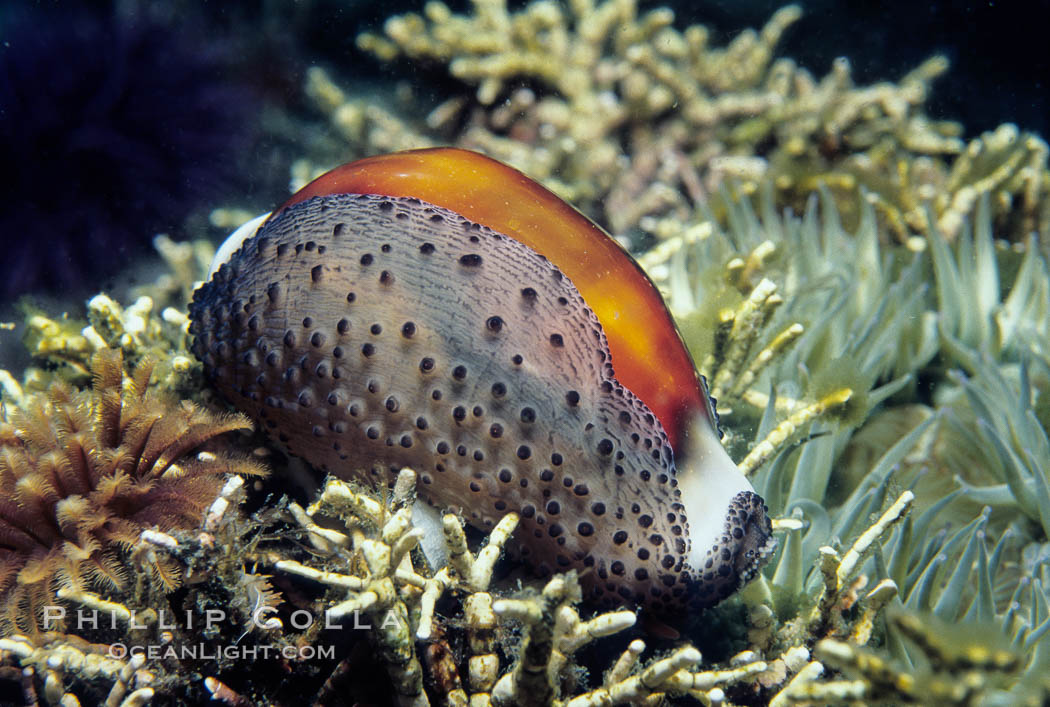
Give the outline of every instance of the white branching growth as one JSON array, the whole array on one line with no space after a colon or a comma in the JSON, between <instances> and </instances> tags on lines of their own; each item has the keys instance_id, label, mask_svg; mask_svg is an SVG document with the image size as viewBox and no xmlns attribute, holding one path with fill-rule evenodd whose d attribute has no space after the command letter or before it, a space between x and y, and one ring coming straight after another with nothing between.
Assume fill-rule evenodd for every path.
<instances>
[{"instance_id":1,"label":"white branching growth","mask_svg":"<svg viewBox=\"0 0 1050 707\"><path fill-rule=\"evenodd\" d=\"M236 504L238 495L244 484L244 478L240 476L231 476L225 483L220 492L207 511L203 525L203 532L208 533L213 533L218 529L232 504Z\"/></svg>"},{"instance_id":2,"label":"white branching growth","mask_svg":"<svg viewBox=\"0 0 1050 707\"><path fill-rule=\"evenodd\" d=\"M763 279L754 286L735 310L726 310L720 313L720 327L715 337L716 348L701 365L701 373L712 381L712 396L723 399L731 387L736 387L743 378L744 372L758 364L748 364L749 353L766 323L784 300L778 293L776 284L769 279Z\"/></svg>"},{"instance_id":3,"label":"white branching growth","mask_svg":"<svg viewBox=\"0 0 1050 707\"><path fill-rule=\"evenodd\" d=\"M456 571L464 588L476 591L485 591L490 584L493 567L505 543L511 536L519 521L517 514L509 513L495 526L490 535L488 543L475 557L470 554L462 524L454 515L446 515L443 519L443 527L449 550L449 560Z\"/></svg>"},{"instance_id":4,"label":"white branching growth","mask_svg":"<svg viewBox=\"0 0 1050 707\"><path fill-rule=\"evenodd\" d=\"M599 686L578 684L575 656L593 641L621 633L636 625L636 613L626 609L583 618L577 610L582 595L575 574L556 575L540 590L526 590L511 596L492 587L494 565L519 522L515 513L502 518L476 553L470 549L462 521L450 514L442 518L449 564L432 572L425 563L413 563L413 552L421 534L411 523L416 473L403 469L386 501L339 480L329 480L319 499L307 509L291 504L290 511L325 566L309 566L289 559L276 562L275 569L323 584L333 589L327 613L332 621L356 611L366 616L374 645L392 680L400 704L418 707L431 704L422 684L425 669L443 703L455 707L607 707L624 704L661 704L672 698L691 697L706 705L727 704L726 692L733 683L744 682L756 690L780 691L771 698L780 706L813 699L813 695L851 694L860 688L845 680L826 688L825 667L804 646L813 639L828 637L857 648L869 642L876 617L897 592L896 584L886 578L864 593L868 579L859 573L863 559L907 513L914 499L906 490L842 555L824 547L818 567L825 584L808 617L778 630L776 617L761 599L749 603L752 648L723 663L702 670L701 653L688 643L645 663L646 642L635 638L606 672ZM456 655L445 635L454 627L436 615L435 606L447 593L460 598L462 609L463 646ZM334 530L321 517L341 519L344 529ZM504 640L507 631L522 636L511 648ZM790 647L773 649L775 634ZM462 681L458 670L465 664L468 673ZM787 519L785 526L799 526L797 519Z\"/></svg>"},{"instance_id":5,"label":"white branching growth","mask_svg":"<svg viewBox=\"0 0 1050 707\"><path fill-rule=\"evenodd\" d=\"M44 697L48 704L66 707L79 707L80 701L73 693L65 691L64 685L73 677L85 681L103 679L113 684L102 704L106 707L138 707L149 704L155 694L151 685L154 681L153 673L143 669L146 657L139 653L125 661L103 652L104 646L95 646L73 636L64 636L47 644L39 645L26 636L17 635L0 639L0 655L6 660L9 655L18 660L21 665L44 678Z\"/></svg>"},{"instance_id":6,"label":"white branching growth","mask_svg":"<svg viewBox=\"0 0 1050 707\"><path fill-rule=\"evenodd\" d=\"M682 646L669 655L638 670L638 661L645 649L644 641L634 640L606 674L602 686L574 697L564 698L559 694L564 669L570 664L572 654L595 639L620 632L634 626L636 618L632 611L618 611L602 614L582 622L574 605L580 600L579 587L573 574L552 578L537 597L497 600L492 609L502 619L520 621L526 628L526 636L515 665L498 680L492 694L492 704L498 706L563 705L567 707L593 707L626 704L657 703L668 694L691 695L710 704L713 693L727 685L765 671L768 664L753 658L724 670L693 672L701 661L701 654L691 645Z\"/></svg>"},{"instance_id":7,"label":"white branching growth","mask_svg":"<svg viewBox=\"0 0 1050 707\"><path fill-rule=\"evenodd\" d=\"M780 452L801 428L826 414L833 409L846 404L854 394L850 388L841 388L808 405L801 407L771 430L748 454L738 465L744 475L749 475L764 463Z\"/></svg>"},{"instance_id":8,"label":"white branching growth","mask_svg":"<svg viewBox=\"0 0 1050 707\"><path fill-rule=\"evenodd\" d=\"M274 565L278 571L305 577L345 592L349 597L326 609L328 621L337 621L351 615L364 614L371 620L371 636L392 680L400 705L422 707L430 704L423 690L422 669L415 650L415 634L410 628L410 613L406 602L417 607L428 582L414 571L409 553L418 543L422 531L412 527L411 510L415 495L415 472L405 469L399 475L389 503L384 505L367 493L359 493L347 484L331 478L319 500L306 511L293 504L290 509L318 552L344 561L346 567L364 568L360 575L316 569L291 560L280 560ZM347 526L347 534L317 526L311 516L319 512L340 517Z\"/></svg>"},{"instance_id":9,"label":"white branching growth","mask_svg":"<svg viewBox=\"0 0 1050 707\"><path fill-rule=\"evenodd\" d=\"M470 550L462 522L452 514L441 519L450 563L431 574L422 563L414 565L411 552L421 535L412 525L415 472L402 469L387 503L342 481L330 479L317 502L305 509L292 504L289 509L316 551L347 570L311 567L289 559L275 562L276 570L319 582L347 596L326 609L331 621L358 612L367 616L374 641L392 679L401 704L418 707L429 703L422 686L423 661L443 675L437 686L446 704L479 707L514 705L545 705L590 707L658 701L668 694L689 695L717 705L726 685L763 673L769 666L754 653L722 670L696 671L702 656L689 644L645 666L639 662L646 647L642 640L633 641L597 688L575 695L562 693L576 692L572 680L574 654L595 640L632 628L637 620L634 611L620 610L582 619L576 607L581 593L574 574L553 577L538 595L502 599L490 588L494 564L519 523L517 514L508 514L498 523L476 554ZM467 679L462 682L435 614L435 603L448 591L461 597L465 622ZM511 623L523 624L525 637L510 663L501 654L500 628ZM320 515L340 518L347 532L319 526Z\"/></svg>"},{"instance_id":10,"label":"white branching growth","mask_svg":"<svg viewBox=\"0 0 1050 707\"><path fill-rule=\"evenodd\" d=\"M915 495L910 491L904 491L900 496L880 517L874 524L861 534L841 559L831 547L820 547L820 571L823 578L823 589L810 617L811 626L824 627L835 626L839 615L837 608L841 607L847 593L860 590L867 581L866 577L851 584L860 562L869 549L909 512ZM863 637L865 644L870 633L870 624L873 619L873 613L883 606L895 596L897 588L891 580L885 579L864 597L866 619L861 622L868 628L858 628L857 639ZM817 635L825 633L821 630Z\"/></svg>"},{"instance_id":11,"label":"white branching growth","mask_svg":"<svg viewBox=\"0 0 1050 707\"><path fill-rule=\"evenodd\" d=\"M475 556L469 550L462 522L451 514L442 519L451 564L430 575L426 570L416 570L411 555L423 533L412 526L412 504L415 498L415 473L407 468L399 473L389 503L385 504L339 480L330 479L319 499L306 510L292 503L289 509L318 553L345 560L345 567L359 568L362 560L366 570L363 574L316 569L291 560L277 561L276 570L295 574L346 592L350 597L326 609L330 621L358 612L370 616L374 637L387 665L403 705L428 704L422 689L421 669L414 642L431 640L435 633L434 605L450 587L467 594L464 602L468 623L470 687L473 694L487 694L498 675L499 661L495 653L495 617L491 612L492 598L487 591L495 562L519 521L516 513L505 516L491 532L487 543ZM318 514L340 517L349 533L321 527L312 518ZM448 698L455 703L456 694Z\"/></svg>"},{"instance_id":12,"label":"white branching growth","mask_svg":"<svg viewBox=\"0 0 1050 707\"><path fill-rule=\"evenodd\" d=\"M205 677L204 684L210 695L212 700L233 707L250 707L251 702L224 683L213 677Z\"/></svg>"},{"instance_id":13,"label":"white branching growth","mask_svg":"<svg viewBox=\"0 0 1050 707\"><path fill-rule=\"evenodd\" d=\"M136 618L132 610L123 603L107 600L92 592L77 589L70 587L62 587L56 593L56 598L76 603L92 611L96 611L114 620L118 619L125 624Z\"/></svg>"},{"instance_id":14,"label":"white branching growth","mask_svg":"<svg viewBox=\"0 0 1050 707\"><path fill-rule=\"evenodd\" d=\"M771 397L763 388L765 372L772 366L781 364L793 354L793 348L807 330L791 313L786 324L777 322L775 315L786 299L781 287L767 276L768 262L785 247L764 239L746 253L729 259L717 276L714 290L722 292L712 299L729 299L729 304L715 304L714 318L706 324L710 329L710 350L700 360L699 371L709 382L711 396L718 401L717 410L722 415L740 414L742 408L753 415L770 407ZM754 444L745 458L738 464L745 475L749 475L784 449L810 424L833 413L850 402L857 392L848 387L840 387L821 394L816 400L780 394L773 401L774 410L782 419ZM696 236L696 229L685 230L668 239L642 259L649 272L653 275L676 315L685 318L699 311L701 307L712 308L693 284L695 277L686 264L689 254L686 246L711 237L710 223L704 236Z\"/></svg>"}]
</instances>

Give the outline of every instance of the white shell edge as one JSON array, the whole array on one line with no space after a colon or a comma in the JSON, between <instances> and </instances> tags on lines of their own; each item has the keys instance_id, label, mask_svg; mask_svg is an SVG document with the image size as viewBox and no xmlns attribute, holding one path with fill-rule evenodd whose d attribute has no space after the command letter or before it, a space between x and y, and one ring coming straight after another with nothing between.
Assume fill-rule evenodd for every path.
<instances>
[{"instance_id":1,"label":"white shell edge","mask_svg":"<svg viewBox=\"0 0 1050 707\"><path fill-rule=\"evenodd\" d=\"M224 263L240 248L242 244L253 236L265 220L269 217L272 212L268 212L247 221L230 234L217 250L211 263L207 279L211 278Z\"/></svg>"},{"instance_id":2,"label":"white shell edge","mask_svg":"<svg viewBox=\"0 0 1050 707\"><path fill-rule=\"evenodd\" d=\"M679 467L677 477L681 498L689 524L691 547L687 561L695 569L702 568L708 551L717 543L726 530L727 513L734 498L742 491L754 491L753 487L724 449L713 426L706 419L698 418L689 431L687 440L689 452L686 457L685 468Z\"/></svg>"}]
</instances>

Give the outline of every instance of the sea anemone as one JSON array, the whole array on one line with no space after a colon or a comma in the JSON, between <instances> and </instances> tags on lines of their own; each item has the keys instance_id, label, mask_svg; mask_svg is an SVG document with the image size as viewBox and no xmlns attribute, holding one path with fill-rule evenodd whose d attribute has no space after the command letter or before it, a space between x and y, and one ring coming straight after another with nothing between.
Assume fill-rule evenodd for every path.
<instances>
[{"instance_id":1,"label":"sea anemone","mask_svg":"<svg viewBox=\"0 0 1050 707\"><path fill-rule=\"evenodd\" d=\"M242 415L214 415L187 402L171 403L147 391L153 364L145 359L125 380L121 352L104 348L93 357L94 388L80 392L56 382L47 393L30 396L22 407L8 411L0 422L0 632L36 633L44 606L54 603L55 592L65 587L81 592L92 588L118 592L128 587L129 573L128 553L146 529L169 531L196 527L229 473L256 475L263 473L258 464L244 457L222 452L191 453L224 432L252 427ZM159 556L150 568L157 583L168 591L180 583L180 571L173 560Z\"/></svg>"}]
</instances>

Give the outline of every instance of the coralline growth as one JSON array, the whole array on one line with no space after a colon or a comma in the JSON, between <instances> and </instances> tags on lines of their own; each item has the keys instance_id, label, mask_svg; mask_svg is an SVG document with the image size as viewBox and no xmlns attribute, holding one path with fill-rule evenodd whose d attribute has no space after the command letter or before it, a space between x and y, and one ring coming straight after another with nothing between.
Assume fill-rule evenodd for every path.
<instances>
[{"instance_id":1,"label":"coralline growth","mask_svg":"<svg viewBox=\"0 0 1050 707\"><path fill-rule=\"evenodd\" d=\"M511 13L499 2L477 2L473 15L456 15L440 4L388 22L385 37L361 36L361 45L384 60L401 56L446 66L470 88L435 111L425 126L346 94L320 68L310 71L307 91L332 120L352 156L452 139L512 162L645 248L638 259L663 292L718 400L727 446L769 503L782 548L746 592L684 630L697 645L638 638L631 611L588 615L571 574L521 588L496 561L515 524L510 515L476 548L454 516L444 518L449 566L429 568L417 551L408 470L391 489L372 490L331 481L311 500L268 502L250 519L237 508L244 484L235 476L214 494L199 526L133 538L131 562L163 562L183 575L186 607L229 607L237 621L209 640L310 648L320 634L290 628L286 613L296 608L370 617L369 643L400 703L592 705L673 702L686 694L703 704L1040 704L1046 700L1050 613L1050 350L1046 146L1007 125L965 146L959 126L931 121L923 111L930 83L946 64L935 58L896 84L854 87L844 61L819 81L773 52L798 12L785 8L761 32L743 34L723 49L711 48L701 26L676 30L666 9L639 15L630 1L565 5L537 2ZM123 634L33 636L0 637L4 676L56 703L74 692L131 706L152 696L239 704L288 700L287 685L328 702L354 687L360 656L344 642L334 662L281 661L282 686L226 660L194 665L102 660L105 647ZM31 311L28 342L36 362L24 378L0 377L6 405L29 410L55 380L86 387L96 350L119 347L129 362L156 355L162 388L191 391L197 378L185 355L184 297L208 260L195 248L167 249L175 274L126 308L104 295L90 301L87 322ZM82 590L65 596L69 606L146 608L134 593ZM293 179L300 182L344 155L302 160ZM198 640L198 630L167 636L153 623L150 636L160 641ZM262 629L248 618L261 606L276 611ZM271 455L284 479L296 466ZM388 610L401 621L383 626Z\"/></svg>"},{"instance_id":2,"label":"coralline growth","mask_svg":"<svg viewBox=\"0 0 1050 707\"><path fill-rule=\"evenodd\" d=\"M966 144L959 124L931 119L924 110L932 82L949 67L942 56L933 57L895 83L855 86L847 59L837 59L828 75L819 80L787 58L776 58L776 44L802 13L796 5L780 9L760 31L744 31L724 48L711 46L709 30L699 24L676 30L672 11L662 8L640 13L632 0L556 2L538 0L513 13L499 0L476 0L473 14L459 15L440 2L428 2L423 13L390 17L382 35L363 33L357 45L385 62L398 59L446 67L451 75L476 91L455 96L431 112L424 125L347 95L319 67L309 71L306 89L349 145L338 159L447 141L486 152L525 171L608 227L614 235L627 236L634 227L653 233L655 216L681 218L717 197L721 183L734 182L752 193L766 183L775 186L778 201L801 209L810 193L822 184L833 190L846 221L855 222L859 191L876 206L893 235L904 242L913 232L928 233L927 207L944 235L953 238L982 195L990 195L997 233L1016 240L1050 225L1050 182L1046 142L1007 124ZM293 179L296 184L330 167L331 156L297 163Z\"/></svg>"},{"instance_id":3,"label":"coralline growth","mask_svg":"<svg viewBox=\"0 0 1050 707\"><path fill-rule=\"evenodd\" d=\"M100 293L88 300L83 318L64 312L58 315L45 311L28 300L19 304L23 312L22 341L33 361L19 378L0 368L0 392L5 403L19 405L27 394L46 391L56 382L81 386L90 383L92 357L100 350L109 348L121 351L127 362L133 364L146 357L153 361L152 385L183 398L199 388L199 366L187 349L188 318L184 309L190 293L206 274L215 249L207 240L178 243L161 234L154 239L154 246L167 268L155 281L132 291L133 302L122 304L106 293Z\"/></svg>"},{"instance_id":4,"label":"coralline growth","mask_svg":"<svg viewBox=\"0 0 1050 707\"><path fill-rule=\"evenodd\" d=\"M595 640L619 634L635 626L636 613L623 609L582 620L576 606L582 598L574 574L556 576L541 588L506 598L492 586L493 565L518 522L515 514L509 514L494 529L476 557L468 548L461 520L448 514L443 523L450 564L433 572L411 555L423 533L411 523L416 478L413 471L402 469L387 502L331 478L317 501L308 509L289 507L323 563L319 568L292 560L278 560L274 568L330 587L329 597L317 608L338 619L356 612L366 613L373 627L370 638L385 661L399 704L417 707L431 704L423 686L426 673L444 705L562 705L576 707L640 703L659 704L673 695L691 695L707 705L724 703L727 690L741 683L758 692L780 686L787 675L801 669L810 655L802 641L790 647L778 646L776 659L763 660L753 651L742 652L722 668L700 671L701 655L692 645L680 645L669 654L642 664L646 643L635 638L596 687L588 689L574 665L574 655ZM907 510L908 493L852 547L845 561L835 565L842 585L830 586L813 607L813 624L829 635L839 635L851 645L866 643L875 614L893 595L893 582L886 580L865 603L864 620L851 637L842 629L825 628L843 621L841 597L856 570L859 557ZM453 625L434 611L444 595L456 596L465 625L466 655L457 655L445 637ZM769 636L771 614L760 604L750 619L756 636ZM325 517L340 519L346 530L334 530L314 521ZM466 680L460 675L459 665L467 666Z\"/></svg>"}]
</instances>

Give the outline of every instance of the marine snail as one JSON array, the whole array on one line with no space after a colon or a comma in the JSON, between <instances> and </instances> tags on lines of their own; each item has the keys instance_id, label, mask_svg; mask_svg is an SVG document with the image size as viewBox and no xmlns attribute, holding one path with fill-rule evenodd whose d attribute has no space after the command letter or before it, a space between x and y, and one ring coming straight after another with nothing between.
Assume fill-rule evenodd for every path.
<instances>
[{"instance_id":1,"label":"marine snail","mask_svg":"<svg viewBox=\"0 0 1050 707\"><path fill-rule=\"evenodd\" d=\"M212 278L196 291L190 309L193 349L214 384L233 405L257 419L286 449L325 471L347 478L386 479L386 470L409 466L419 473L421 498L438 507L457 509L477 528L489 529L508 511L522 517L516 536L521 553L541 575L576 567L591 598L604 605L639 603L660 613L716 603L752 578L775 547L764 503L723 450L705 388L656 289L629 256L597 226L522 173L474 152L442 148L391 154L353 162L316 179L272 214L244 225L222 248Z\"/></svg>"}]
</instances>

